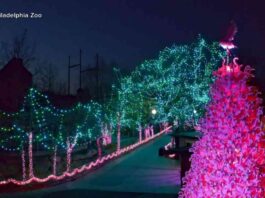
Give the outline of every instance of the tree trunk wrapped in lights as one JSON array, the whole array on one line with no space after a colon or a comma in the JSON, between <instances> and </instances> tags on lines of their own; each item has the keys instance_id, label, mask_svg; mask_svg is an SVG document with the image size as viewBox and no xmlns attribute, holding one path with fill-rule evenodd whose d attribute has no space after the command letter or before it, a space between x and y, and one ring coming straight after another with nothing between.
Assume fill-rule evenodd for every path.
<instances>
[{"instance_id":1,"label":"tree trunk wrapped in lights","mask_svg":"<svg viewBox=\"0 0 265 198\"><path fill-rule=\"evenodd\" d=\"M117 152L121 151L120 150L120 143L121 139L120 141L121 134L121 130L120 132L121 128L121 122L120 113L118 113L117 116Z\"/></svg>"},{"instance_id":2,"label":"tree trunk wrapped in lights","mask_svg":"<svg viewBox=\"0 0 265 198\"><path fill-rule=\"evenodd\" d=\"M73 143L70 142L70 138L68 137L66 142L67 148L67 170L65 171L70 172L71 168L71 157L73 149L75 146L76 145L79 134L75 134L77 135L74 137Z\"/></svg>"},{"instance_id":3,"label":"tree trunk wrapped in lights","mask_svg":"<svg viewBox=\"0 0 265 198\"><path fill-rule=\"evenodd\" d=\"M147 126L144 130L145 135L145 139L149 139L151 135L151 133L150 126Z\"/></svg>"},{"instance_id":4,"label":"tree trunk wrapped in lights","mask_svg":"<svg viewBox=\"0 0 265 198\"><path fill-rule=\"evenodd\" d=\"M25 153L23 145L22 147L21 155L22 165L22 180L25 181L26 179L26 170L25 157Z\"/></svg>"},{"instance_id":5,"label":"tree trunk wrapped in lights","mask_svg":"<svg viewBox=\"0 0 265 198\"><path fill-rule=\"evenodd\" d=\"M57 144L54 148L53 162L53 175L56 175L57 169L56 171L57 167Z\"/></svg>"},{"instance_id":6,"label":"tree trunk wrapped in lights","mask_svg":"<svg viewBox=\"0 0 265 198\"><path fill-rule=\"evenodd\" d=\"M207 112L204 118L200 120L198 128L203 134L202 138L197 142L195 142L191 150L193 153L191 157L191 168L186 174L184 180L184 185L180 193L180 197L193 198L218 198L225 197L229 198L240 197L252 197L259 198L264 197L264 187L261 186L261 182L264 177L260 171L264 164L265 156L264 151L264 147L261 146L264 135L261 125L261 117L262 113L261 100L258 96L256 88L247 84L250 77L252 77L251 71L252 69L248 66L244 68L236 63L237 58L230 64L224 64L215 72L216 80L211 89L211 101L207 108Z\"/></svg>"},{"instance_id":7,"label":"tree trunk wrapped in lights","mask_svg":"<svg viewBox=\"0 0 265 198\"><path fill-rule=\"evenodd\" d=\"M102 142L103 145L106 146L112 143L112 139L111 132L112 130L110 126L109 129L107 124L102 124L101 132L102 138L103 139Z\"/></svg>"},{"instance_id":8,"label":"tree trunk wrapped in lights","mask_svg":"<svg viewBox=\"0 0 265 198\"><path fill-rule=\"evenodd\" d=\"M152 124L150 128L151 132L151 137L155 136L154 135L154 129Z\"/></svg>"},{"instance_id":9,"label":"tree trunk wrapped in lights","mask_svg":"<svg viewBox=\"0 0 265 198\"><path fill-rule=\"evenodd\" d=\"M139 138L139 142L142 142L142 129L141 124L138 128Z\"/></svg>"},{"instance_id":10,"label":"tree trunk wrapped in lights","mask_svg":"<svg viewBox=\"0 0 265 198\"><path fill-rule=\"evenodd\" d=\"M102 156L102 152L101 143L101 139L103 138L100 137L98 138L97 139L97 144L98 154L98 158L101 158Z\"/></svg>"},{"instance_id":11,"label":"tree trunk wrapped in lights","mask_svg":"<svg viewBox=\"0 0 265 198\"><path fill-rule=\"evenodd\" d=\"M70 172L71 166L71 153L72 151L69 139L68 137L66 142L67 148L67 159L66 166L67 170L65 171Z\"/></svg>"},{"instance_id":12,"label":"tree trunk wrapped in lights","mask_svg":"<svg viewBox=\"0 0 265 198\"><path fill-rule=\"evenodd\" d=\"M32 141L33 135L31 131L29 134L29 142L28 153L29 157L28 155L29 159L29 178L33 178L34 177L33 164L33 160L32 145Z\"/></svg>"}]
</instances>

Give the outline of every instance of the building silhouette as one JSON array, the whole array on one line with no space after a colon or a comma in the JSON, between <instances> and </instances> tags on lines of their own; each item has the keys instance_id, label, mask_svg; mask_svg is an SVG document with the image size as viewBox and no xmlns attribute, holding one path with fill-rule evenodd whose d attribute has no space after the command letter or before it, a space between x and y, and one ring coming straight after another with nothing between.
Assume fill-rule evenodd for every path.
<instances>
[{"instance_id":1,"label":"building silhouette","mask_svg":"<svg viewBox=\"0 0 265 198\"><path fill-rule=\"evenodd\" d=\"M0 108L2 111L13 112L18 111L21 106L24 100L24 96L26 95L28 90L32 85L32 74L25 68L23 64L23 60L19 58L12 58L0 71Z\"/></svg>"}]
</instances>

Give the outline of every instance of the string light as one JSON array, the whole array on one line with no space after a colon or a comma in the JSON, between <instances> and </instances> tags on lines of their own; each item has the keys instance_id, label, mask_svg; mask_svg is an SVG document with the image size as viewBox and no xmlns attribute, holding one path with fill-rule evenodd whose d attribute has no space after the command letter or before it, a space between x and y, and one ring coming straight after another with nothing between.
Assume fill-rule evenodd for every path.
<instances>
[{"instance_id":1,"label":"string light","mask_svg":"<svg viewBox=\"0 0 265 198\"><path fill-rule=\"evenodd\" d=\"M121 106L123 120L122 126L135 128L141 125L144 129L150 122L159 123L166 122L170 120L178 119L180 125L184 125L187 120L194 120L193 123L196 123L199 118L204 114L204 108L209 100L208 91L209 93L209 86L214 80L212 73L218 66L225 54L225 50L221 49L218 43L209 44L203 39L200 36L197 41L189 45L176 46L168 47L161 51L156 59L149 60L145 61L140 65L128 76L124 77L120 80L120 84L117 88L118 101ZM193 112L196 108L196 114ZM151 116L150 113L157 116Z\"/></svg>"},{"instance_id":2,"label":"string light","mask_svg":"<svg viewBox=\"0 0 265 198\"><path fill-rule=\"evenodd\" d=\"M45 149L49 150L53 150L55 145L51 144L54 143L62 149L66 149L67 147L65 139L66 132L65 134L66 125L70 123L66 123L65 119L72 116L72 114L78 115L79 114L83 114L83 116L80 115L80 119L78 124L73 123L73 127L77 133L82 133L82 141L77 142L78 146L86 142L87 138L91 140L95 139L102 134L100 134L99 125L102 115L102 111L100 105L92 101L91 103L85 105L79 104L74 107L75 108L69 110L65 109L58 109L55 107L53 107L47 97L34 89L30 89L29 94L25 97L25 101L22 106L24 110L20 110L17 114L4 114L2 111L2 116L11 117L14 122L13 127L1 127L0 131L5 132L10 132L9 135L3 137L0 141L0 147L5 150L14 152L20 150L20 141L23 141L23 139L27 133L27 126L30 124L34 130L34 136L35 134L34 142L39 143ZM32 123L25 123L24 119L25 120L29 118L30 116L32 120ZM90 123L88 119L94 119ZM14 144L14 140L16 140L16 144ZM8 143L12 140L12 144ZM27 112L25 109L27 107Z\"/></svg>"},{"instance_id":3,"label":"string light","mask_svg":"<svg viewBox=\"0 0 265 198\"><path fill-rule=\"evenodd\" d=\"M105 136L102 141L106 141L117 129L117 152L120 152L120 142L122 127L131 129L133 131L138 127L139 143L145 142L142 136L142 132L146 130L146 137L154 138L153 132L149 127L150 124L159 123L165 123L171 119L178 117L179 121L193 119L197 119L202 115L204 106L209 100L208 95L209 85L213 80L211 74L217 62L221 59L223 55L222 51L218 48L218 44L209 44L200 37L197 42L190 45L174 46L165 49L161 51L157 59L146 61L142 64L129 76L121 78L118 87L113 86L113 97L105 104L99 104L93 101L86 104L79 103L72 108L66 109L61 109L52 105L47 96L32 88L29 91L25 98L21 109L15 113L0 112L0 117L4 120L13 120L12 126L0 126L0 132L9 134L0 139L0 147L4 150L14 152L21 151L21 144L27 143L27 136L30 127L31 138L29 140L29 157L32 156L32 144L38 143L45 150L54 151L54 158L53 173L56 174L56 152L61 149L66 150L66 176L71 172L71 155L73 148L85 144L89 141L96 141ZM115 130L110 130L108 134L102 133L102 126L107 123ZM30 177L35 178L33 174L33 161L31 157L29 164L29 173ZM193 114L193 109L199 109L195 117ZM101 149L100 144L98 144L98 149ZM150 110L152 113L154 116L150 115Z\"/></svg>"},{"instance_id":4,"label":"string light","mask_svg":"<svg viewBox=\"0 0 265 198\"><path fill-rule=\"evenodd\" d=\"M58 176L52 174L44 178L33 177L29 179L24 181L20 181L15 179L9 179L1 181L0 182L0 186L3 185L13 184L18 186L22 186L34 183L45 183L51 181L59 181L68 178L73 177L78 174L91 170L94 167L100 166L105 162L123 155L124 154L129 152L150 141L160 136L164 133L171 129L171 125L169 127L160 132L156 134L152 137L148 139L143 140L142 142L138 142L136 143L121 149L120 152L114 152L92 162L88 165L84 165L80 168L76 168L70 172L64 172L62 175Z\"/></svg>"}]
</instances>

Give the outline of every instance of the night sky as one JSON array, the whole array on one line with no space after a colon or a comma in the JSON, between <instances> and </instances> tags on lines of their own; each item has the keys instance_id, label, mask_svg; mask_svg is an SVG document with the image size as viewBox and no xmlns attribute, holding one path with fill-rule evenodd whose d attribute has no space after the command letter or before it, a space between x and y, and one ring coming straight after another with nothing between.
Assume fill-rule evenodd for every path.
<instances>
[{"instance_id":1,"label":"night sky","mask_svg":"<svg viewBox=\"0 0 265 198\"><path fill-rule=\"evenodd\" d=\"M29 0L1 0L0 12L4 13L9 12L29 12L40 13L44 16L40 19L0 19L0 41L6 42L12 40L13 37L21 33L24 29L28 29L28 34L31 42L36 43L36 50L38 57L51 62L59 68L60 78L65 80L67 69L67 56L72 55L77 61L78 55L78 51L81 47L84 52L84 65L93 64L95 54L98 53L107 61L113 61L117 62L119 67L126 69L131 69L146 59L157 57L159 51L166 47L173 44L190 43L195 40L198 34L209 40L215 41L219 41L225 33L230 20L234 19L238 26L239 31L235 38L235 42L238 47L236 54L240 55L242 61L251 64L256 68L258 81L265 84L265 80L262 81L265 71L265 63L264 59L265 45L265 14L264 7L260 1L256 1L242 0L238 1L192 0L137 0L133 1L117 0L96 0L92 1L84 0L61 1L47 0L43 1Z\"/></svg>"}]
</instances>

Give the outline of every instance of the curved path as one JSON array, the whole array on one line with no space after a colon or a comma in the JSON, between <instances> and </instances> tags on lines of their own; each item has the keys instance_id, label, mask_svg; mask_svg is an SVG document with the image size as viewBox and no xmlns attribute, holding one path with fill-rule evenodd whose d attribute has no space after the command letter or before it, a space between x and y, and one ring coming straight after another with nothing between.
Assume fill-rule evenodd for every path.
<instances>
[{"instance_id":1,"label":"curved path","mask_svg":"<svg viewBox=\"0 0 265 198\"><path fill-rule=\"evenodd\" d=\"M161 146L165 145L170 141L170 137L166 135L162 135L161 137L146 144L132 152L121 157L113 161L77 180L53 187L35 191L20 193L15 193L10 195L2 196L5 197L59 197L91 197L95 198L100 197L113 197L117 198L122 197L155 197L175 197L179 190L180 178L180 173L178 161L158 156L158 150Z\"/></svg>"}]
</instances>

